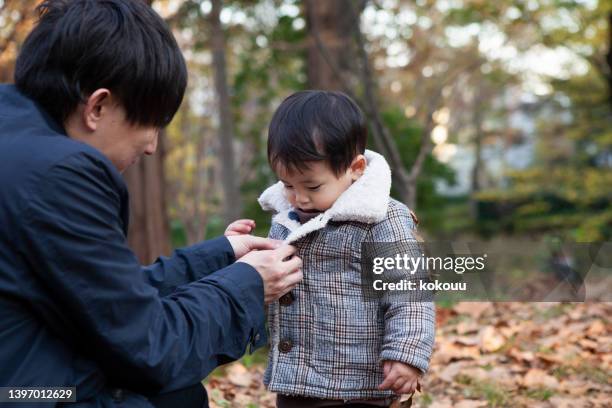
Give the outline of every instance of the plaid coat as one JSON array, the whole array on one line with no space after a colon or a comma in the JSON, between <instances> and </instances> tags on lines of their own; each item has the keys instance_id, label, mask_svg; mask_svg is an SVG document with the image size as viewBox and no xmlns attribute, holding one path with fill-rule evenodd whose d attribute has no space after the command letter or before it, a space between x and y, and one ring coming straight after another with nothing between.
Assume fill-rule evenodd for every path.
<instances>
[{"instance_id":1,"label":"plaid coat","mask_svg":"<svg viewBox=\"0 0 612 408\"><path fill-rule=\"evenodd\" d=\"M383 381L382 360L402 361L427 372L434 342L435 326L435 309L432 302L398 302L384 296L380 301L364 300L362 296L360 254L362 242L385 242L414 241L414 222L407 207L390 197L391 174L385 159L377 153L366 151L367 167L362 177L340 196L331 208L303 225L292 219L291 206L286 199L280 182L268 188L258 200L263 208L275 212L269 237L279 239L298 247L297 255L302 258L304 279L291 293L270 305L268 317L271 345L268 365L264 377L264 382L270 391L287 394L332 399L363 399L388 397L394 395L392 391L380 391L376 388Z\"/></svg>"}]
</instances>

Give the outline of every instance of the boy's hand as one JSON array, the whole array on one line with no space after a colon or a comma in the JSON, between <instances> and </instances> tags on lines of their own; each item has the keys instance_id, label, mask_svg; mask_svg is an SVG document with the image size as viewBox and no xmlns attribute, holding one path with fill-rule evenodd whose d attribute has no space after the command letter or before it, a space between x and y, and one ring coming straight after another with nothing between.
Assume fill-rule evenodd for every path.
<instances>
[{"instance_id":1,"label":"boy's hand","mask_svg":"<svg viewBox=\"0 0 612 408\"><path fill-rule=\"evenodd\" d=\"M254 229L256 225L254 220L248 219L240 219L231 223L226 229L224 235L227 236L231 236L248 234Z\"/></svg>"},{"instance_id":2,"label":"boy's hand","mask_svg":"<svg viewBox=\"0 0 612 408\"><path fill-rule=\"evenodd\" d=\"M396 361L384 361L383 365L384 381L377 387L381 390L391 390L398 394L413 394L417 388L420 392L420 387L419 380L421 376L421 371L414 367L404 363Z\"/></svg>"}]
</instances>

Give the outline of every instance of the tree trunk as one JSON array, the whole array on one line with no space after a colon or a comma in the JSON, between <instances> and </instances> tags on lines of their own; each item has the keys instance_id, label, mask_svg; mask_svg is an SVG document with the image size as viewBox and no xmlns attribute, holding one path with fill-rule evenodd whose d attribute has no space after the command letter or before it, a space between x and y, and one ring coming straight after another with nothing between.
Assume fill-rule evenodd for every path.
<instances>
[{"instance_id":1,"label":"tree trunk","mask_svg":"<svg viewBox=\"0 0 612 408\"><path fill-rule=\"evenodd\" d=\"M213 0L210 18L212 35L211 36L213 55L213 62L216 92L218 101L219 121L219 130L218 135L220 151L220 158L224 199L224 218L226 225L240 217L242 210L240 191L240 182L235 165L233 143L234 139L227 78L225 43L225 35L219 17L222 6L222 0Z\"/></svg>"},{"instance_id":2,"label":"tree trunk","mask_svg":"<svg viewBox=\"0 0 612 408\"><path fill-rule=\"evenodd\" d=\"M162 131L158 144L158 151L155 155L142 157L140 161L127 170L124 174L130 193L130 223L128 235L128 243L142 263L152 263L158 256L170 254L170 238L165 196L165 182L163 165L164 149L164 136Z\"/></svg>"},{"instance_id":3,"label":"tree trunk","mask_svg":"<svg viewBox=\"0 0 612 408\"><path fill-rule=\"evenodd\" d=\"M607 18L608 16L608 40L607 38L608 46L608 52L606 56L606 60L608 67L607 73L608 91L608 101L612 108L612 12L609 12Z\"/></svg>"},{"instance_id":4,"label":"tree trunk","mask_svg":"<svg viewBox=\"0 0 612 408\"><path fill-rule=\"evenodd\" d=\"M470 209L474 220L478 215L478 202L474 199L474 194L480 191L482 187L482 151L483 131L482 127L483 119L482 115L483 105L483 97L481 87L476 87L476 91L473 116L474 140L475 150L474 154L475 160L471 176L471 191L472 197L470 201Z\"/></svg>"},{"instance_id":5,"label":"tree trunk","mask_svg":"<svg viewBox=\"0 0 612 408\"><path fill-rule=\"evenodd\" d=\"M142 157L139 162L127 170L124 175L130 194L130 224L128 234L128 243L139 259L141 263L152 263L158 256L170 254L170 235L165 196L164 155L164 136L162 131L159 136L158 151L155 155Z\"/></svg>"},{"instance_id":6,"label":"tree trunk","mask_svg":"<svg viewBox=\"0 0 612 408\"><path fill-rule=\"evenodd\" d=\"M307 66L307 79L309 88L327 90L346 90L346 75L352 68L352 40L351 33L352 23L351 14L346 12L351 5L351 0L307 0L305 4L305 13L307 24L308 37Z\"/></svg>"}]
</instances>

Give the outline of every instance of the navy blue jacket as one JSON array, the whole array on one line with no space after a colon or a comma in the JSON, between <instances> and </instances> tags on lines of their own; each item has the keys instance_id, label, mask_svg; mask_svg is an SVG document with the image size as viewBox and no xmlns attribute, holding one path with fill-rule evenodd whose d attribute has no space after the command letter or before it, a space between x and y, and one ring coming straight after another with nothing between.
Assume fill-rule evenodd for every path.
<instances>
[{"instance_id":1,"label":"navy blue jacket","mask_svg":"<svg viewBox=\"0 0 612 408\"><path fill-rule=\"evenodd\" d=\"M151 266L142 267L126 242L128 223L128 193L123 179L111 162L95 148L72 139L34 103L9 85L0 85L0 386L75 386L77 397L84 407L111 407L117 405L111 391L115 388L125 389L123 407L151 407L145 395L179 389L198 383L217 366L241 357L248 345L258 347L264 340L263 283L257 271L245 263L235 263L234 253L226 237L218 238L176 251L170 258L163 257Z\"/></svg>"}]
</instances>

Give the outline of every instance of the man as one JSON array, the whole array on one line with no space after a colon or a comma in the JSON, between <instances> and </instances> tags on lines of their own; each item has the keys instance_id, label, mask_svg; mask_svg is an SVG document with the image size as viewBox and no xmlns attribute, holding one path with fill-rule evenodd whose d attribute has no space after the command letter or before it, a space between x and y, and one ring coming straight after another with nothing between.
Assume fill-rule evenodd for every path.
<instances>
[{"instance_id":1,"label":"man","mask_svg":"<svg viewBox=\"0 0 612 408\"><path fill-rule=\"evenodd\" d=\"M120 404L130 407L172 406L208 406L200 381L218 365L240 358L247 346L258 347L264 342L264 305L289 292L301 279L300 260L292 255L296 249L271 240L249 236L221 237L180 250L148 267L141 267L125 243L128 224L128 194L120 173L143 155L155 152L159 129L168 124L181 103L186 85L186 66L175 41L162 19L140 0L46 0L40 7L41 18L24 43L16 65L15 86L0 85L0 317L0 387L76 387L77 406L111 407Z\"/></svg>"}]
</instances>

